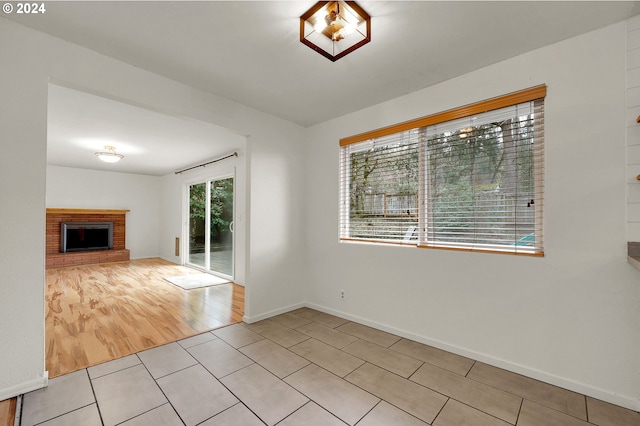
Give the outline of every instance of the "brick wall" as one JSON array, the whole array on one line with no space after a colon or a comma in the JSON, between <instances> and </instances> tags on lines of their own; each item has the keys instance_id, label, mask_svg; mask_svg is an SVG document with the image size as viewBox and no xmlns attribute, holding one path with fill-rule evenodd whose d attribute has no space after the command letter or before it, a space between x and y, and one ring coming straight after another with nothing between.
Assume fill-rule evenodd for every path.
<instances>
[{"instance_id":1,"label":"brick wall","mask_svg":"<svg viewBox=\"0 0 640 426\"><path fill-rule=\"evenodd\" d=\"M129 260L129 250L125 248L126 222L126 210L109 211L105 210L57 209L47 209L46 220L46 268L110 262L123 261ZM82 252L60 253L61 227L61 222L113 222L113 249Z\"/></svg>"}]
</instances>

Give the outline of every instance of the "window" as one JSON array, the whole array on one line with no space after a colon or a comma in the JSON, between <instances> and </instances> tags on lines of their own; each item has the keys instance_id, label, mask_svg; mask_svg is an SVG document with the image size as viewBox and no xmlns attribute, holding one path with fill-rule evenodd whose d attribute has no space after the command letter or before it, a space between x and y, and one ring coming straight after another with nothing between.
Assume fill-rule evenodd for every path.
<instances>
[{"instance_id":1,"label":"window","mask_svg":"<svg viewBox=\"0 0 640 426\"><path fill-rule=\"evenodd\" d=\"M420 247L443 248L536 255L543 255L542 215L543 211L543 165L544 101L546 85L534 88L341 140L340 185L341 189L340 238L344 240L410 244Z\"/></svg>"}]
</instances>

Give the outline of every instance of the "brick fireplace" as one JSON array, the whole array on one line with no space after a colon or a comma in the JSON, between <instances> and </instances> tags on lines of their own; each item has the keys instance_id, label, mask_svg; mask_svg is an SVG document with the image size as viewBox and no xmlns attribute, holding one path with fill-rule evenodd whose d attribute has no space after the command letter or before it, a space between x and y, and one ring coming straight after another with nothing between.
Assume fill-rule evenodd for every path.
<instances>
[{"instance_id":1,"label":"brick fireplace","mask_svg":"<svg viewBox=\"0 0 640 426\"><path fill-rule=\"evenodd\" d=\"M46 269L59 267L111 262L126 261L130 259L129 250L125 248L126 221L126 214L129 210L80 209L57 208L47 208L46 213ZM113 222L113 249L61 253L61 222Z\"/></svg>"}]
</instances>

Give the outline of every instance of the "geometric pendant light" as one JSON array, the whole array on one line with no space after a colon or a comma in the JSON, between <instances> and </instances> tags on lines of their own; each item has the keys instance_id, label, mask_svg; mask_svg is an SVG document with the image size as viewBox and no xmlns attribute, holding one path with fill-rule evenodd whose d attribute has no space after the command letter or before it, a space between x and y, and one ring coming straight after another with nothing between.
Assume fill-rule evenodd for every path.
<instances>
[{"instance_id":1,"label":"geometric pendant light","mask_svg":"<svg viewBox=\"0 0 640 426\"><path fill-rule=\"evenodd\" d=\"M322 55L334 62L339 59L371 41L371 18L355 1L324 1L318 2L300 17L300 41Z\"/></svg>"}]
</instances>

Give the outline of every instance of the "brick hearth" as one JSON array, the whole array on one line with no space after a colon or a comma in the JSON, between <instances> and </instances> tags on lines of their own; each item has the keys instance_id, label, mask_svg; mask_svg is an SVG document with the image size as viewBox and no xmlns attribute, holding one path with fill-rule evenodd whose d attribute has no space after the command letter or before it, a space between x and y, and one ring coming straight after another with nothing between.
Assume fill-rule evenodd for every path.
<instances>
[{"instance_id":1,"label":"brick hearth","mask_svg":"<svg viewBox=\"0 0 640 426\"><path fill-rule=\"evenodd\" d=\"M130 260L129 250L125 248L126 220L126 214L129 210L76 209L75 209L48 208L46 212L46 269L68 266L123 261ZM113 249L82 252L60 253L61 222L113 222Z\"/></svg>"}]
</instances>

